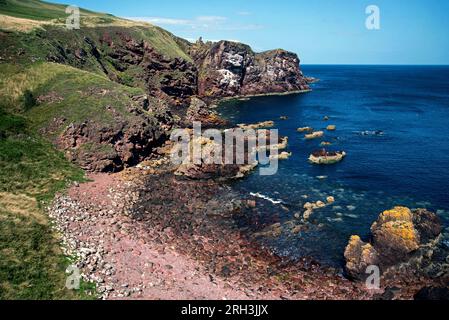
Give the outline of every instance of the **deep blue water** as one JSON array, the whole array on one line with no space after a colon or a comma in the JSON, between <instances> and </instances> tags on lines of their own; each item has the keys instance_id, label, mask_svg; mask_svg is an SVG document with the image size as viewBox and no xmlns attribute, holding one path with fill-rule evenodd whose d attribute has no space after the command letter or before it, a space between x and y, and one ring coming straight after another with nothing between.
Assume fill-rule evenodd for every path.
<instances>
[{"instance_id":1,"label":"deep blue water","mask_svg":"<svg viewBox=\"0 0 449 320\"><path fill-rule=\"evenodd\" d=\"M291 211L287 212L278 205L266 204L259 213L266 223L291 221L295 212L299 212L306 201L325 200L330 194L336 198L335 205L314 212L310 230L296 235L286 232L279 238L265 238L260 240L280 254L292 257L311 256L323 263L338 266L342 265L344 248L351 233L368 236L370 226L381 212L396 205L405 205L411 207L425 207L437 211L447 227L449 219L449 67L425 66L313 66L303 66L303 73L321 80L313 86L313 92L297 95L254 98L250 100L227 103L221 107L220 113L235 123L252 123L268 120L274 120L279 133L289 137L289 150L294 154L290 159L281 162L278 173L273 176L261 176L256 172L247 178L234 184L245 193L256 192L284 202ZM328 150L345 150L348 155L343 162L330 166L316 166L308 163L307 158L312 151L319 149L320 141L330 141L334 144ZM310 126L316 129L323 129L329 124L337 125L337 130L331 133L327 132L323 139L307 141L295 130L299 127ZM383 135L361 135L360 131L383 131ZM246 221L250 228L257 229L249 217ZM279 120L279 116L288 116L288 120ZM330 121L323 121L324 116L330 117ZM328 176L319 180L317 176Z\"/></svg>"}]
</instances>

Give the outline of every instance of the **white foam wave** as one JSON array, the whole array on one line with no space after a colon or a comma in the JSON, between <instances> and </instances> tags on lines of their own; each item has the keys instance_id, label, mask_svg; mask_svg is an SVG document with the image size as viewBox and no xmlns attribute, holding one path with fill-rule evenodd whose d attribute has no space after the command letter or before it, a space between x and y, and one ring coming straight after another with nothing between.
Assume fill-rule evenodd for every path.
<instances>
[{"instance_id":1,"label":"white foam wave","mask_svg":"<svg viewBox=\"0 0 449 320\"><path fill-rule=\"evenodd\" d=\"M259 193L255 193L251 192L250 195L256 197L269 201L274 204L281 204L284 202L281 200L277 200L270 198L271 197Z\"/></svg>"}]
</instances>

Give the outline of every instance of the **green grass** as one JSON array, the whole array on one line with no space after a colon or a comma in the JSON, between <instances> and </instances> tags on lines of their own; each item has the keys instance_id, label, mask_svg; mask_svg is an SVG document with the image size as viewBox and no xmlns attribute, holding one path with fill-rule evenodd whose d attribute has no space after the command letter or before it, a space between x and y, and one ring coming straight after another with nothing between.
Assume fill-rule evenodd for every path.
<instances>
[{"instance_id":1,"label":"green grass","mask_svg":"<svg viewBox=\"0 0 449 320\"><path fill-rule=\"evenodd\" d=\"M65 159L62 153L55 150L51 144L38 137L21 132L15 135L7 135L0 140L0 192L6 192L16 194L24 194L28 196L34 197L39 201L47 202L52 199L57 191L61 190L66 186L68 181L75 180L81 180L83 175L81 170L77 169ZM0 120L4 121L3 116Z\"/></svg>"},{"instance_id":2,"label":"green grass","mask_svg":"<svg viewBox=\"0 0 449 320\"><path fill-rule=\"evenodd\" d=\"M54 19L67 18L68 14L64 13L68 5L60 4L55 4L43 1L35 0L0 0L0 14L2 14L20 18L35 20L50 20ZM102 15L83 9L79 11L83 15Z\"/></svg>"},{"instance_id":3,"label":"green grass","mask_svg":"<svg viewBox=\"0 0 449 320\"><path fill-rule=\"evenodd\" d=\"M159 27L155 26L149 27L135 27L136 37L141 38L148 41L158 52L166 56L173 58L179 57L185 59L183 60L192 61L191 57L187 55L178 43L174 35Z\"/></svg>"},{"instance_id":4,"label":"green grass","mask_svg":"<svg viewBox=\"0 0 449 320\"><path fill-rule=\"evenodd\" d=\"M101 127L109 128L114 125L118 116L128 124L143 120L128 111L128 107L133 103L131 96L141 95L145 92L146 84L138 67L120 71L113 64L118 62L107 58L109 47L99 40L108 35L115 44L124 42L121 35L125 34L137 40L143 40L161 54L171 58L179 57L192 61L186 53L186 43L159 27L132 23L109 15L82 10L82 29L70 31L57 24L66 21L65 6L34 0L0 0L0 14L38 21L52 21L48 26L29 22L30 28L10 28L14 19L9 19L10 26L0 26L0 150L0 299L78 299L89 298L86 294L92 288L86 283L78 292L65 289L65 270L70 261L61 252L57 237L52 231L51 224L44 209L58 192L63 192L70 181L83 181L83 171L67 161L62 152L56 150L51 141L71 123L79 123L89 120ZM89 54L84 61L74 58L73 52L82 48L87 52L92 51L84 37L91 39L96 45L100 53L99 57ZM112 146L90 142L84 145L83 149L107 154L114 151ZM46 62L49 54L56 55L60 50L71 53L65 61L66 65ZM105 73L122 80L122 84L111 81ZM152 106L161 103L157 98L150 98ZM107 68L105 72L97 59Z\"/></svg>"},{"instance_id":5,"label":"green grass","mask_svg":"<svg viewBox=\"0 0 449 320\"><path fill-rule=\"evenodd\" d=\"M0 64L0 93L2 97L0 104L0 299L86 299L92 297L86 294L94 288L89 284L83 283L79 291L65 290L66 268L71 261L60 252L59 243L51 228L51 224L44 209L54 197L56 193L64 190L70 181L84 181L84 172L66 160L62 152L56 150L52 144L38 134L38 124L44 125L59 112L72 120L84 118L89 115L94 115L94 108L98 106L100 99L96 99L96 104L84 109L80 102L88 103L95 99L83 101L80 93L92 86L99 88L103 84L112 84L105 77L61 65L40 63L30 66ZM62 91L56 94L67 94L71 102L66 104L51 103L26 107L24 97L27 92L35 97L52 89ZM35 111L42 107L42 113ZM33 118L34 114L40 117Z\"/></svg>"},{"instance_id":6,"label":"green grass","mask_svg":"<svg viewBox=\"0 0 449 320\"><path fill-rule=\"evenodd\" d=\"M65 270L71 261L61 253L58 241L53 232L49 221L43 208L54 197L55 193L64 189L70 181L83 181L83 172L67 161L61 152L55 150L51 144L29 131L27 119L21 116L11 114L0 109L0 299L84 299L91 298L86 293L95 288L85 282L79 291L73 291L65 288Z\"/></svg>"},{"instance_id":7,"label":"green grass","mask_svg":"<svg viewBox=\"0 0 449 320\"><path fill-rule=\"evenodd\" d=\"M129 87L112 82L104 76L63 65L52 63L38 63L28 67L0 64L0 93L12 112L25 112L33 129L37 132L41 129L49 126L56 117L65 119L66 124L82 122L86 120L93 121L100 125L108 126L114 124L114 112L108 111L109 107L126 119L133 120L134 116L125 109L132 104L131 96L140 95L144 93L142 89ZM24 95L28 90L35 97L48 94L54 94L54 101L46 101L29 108L24 105ZM61 131L56 131L52 133L57 135Z\"/></svg>"},{"instance_id":8,"label":"green grass","mask_svg":"<svg viewBox=\"0 0 449 320\"><path fill-rule=\"evenodd\" d=\"M65 11L64 5L48 4L41 1L31 0L4 0L0 2L0 13L3 14L12 16L22 18L37 20L47 20L59 18L66 16Z\"/></svg>"},{"instance_id":9,"label":"green grass","mask_svg":"<svg viewBox=\"0 0 449 320\"><path fill-rule=\"evenodd\" d=\"M49 33L51 40L54 36L64 42L69 43L73 42L74 37L81 35L81 40L87 35L96 40L108 31L111 35L115 31L120 31L129 32L135 39L142 39L150 43L153 48L162 54L172 58L179 57L191 62L191 57L185 53L185 42L163 29L154 25L128 21L108 14L94 12L83 9L80 11L82 30L68 30L63 26L45 26L44 29L50 30L56 30L56 34ZM40 21L53 20L63 24L68 16L65 12L67 5L54 4L37 0L0 0L0 14L21 18ZM22 44L26 47L29 40ZM43 51L42 48L36 47L37 50ZM45 40L40 38L39 41ZM68 38L72 38L71 42Z\"/></svg>"},{"instance_id":10,"label":"green grass","mask_svg":"<svg viewBox=\"0 0 449 320\"><path fill-rule=\"evenodd\" d=\"M33 218L19 215L0 209L0 300L11 299L42 300L59 299L87 299L91 298L87 293L95 288L90 284L84 282L79 291L72 291L65 288L66 275L64 271L70 262L59 251L58 244L53 235L49 226L38 222Z\"/></svg>"},{"instance_id":11,"label":"green grass","mask_svg":"<svg viewBox=\"0 0 449 320\"><path fill-rule=\"evenodd\" d=\"M64 191L70 181L83 181L84 172L66 160L62 152L56 150L50 141L41 136L41 129L50 127L54 118L64 118L67 123L56 130L54 136L68 124L89 120L106 127L114 124L114 114L107 108L113 108L115 112L125 119L133 120L135 116L127 111L127 107L132 103L131 96L143 94L142 89L129 87L112 82L105 76L54 63L37 63L30 65L7 64L0 65L0 94L2 98L0 102L0 299L80 299L91 298L87 294L92 288L85 282L79 292L65 289L66 275L64 271L70 262L60 251L59 244L44 209L54 197L57 192ZM89 143L84 148L106 154L113 151L112 146ZM52 98L48 101L35 102L26 106L25 95L30 95L34 98L51 94ZM52 134L47 134L46 138L52 138Z\"/></svg>"}]
</instances>

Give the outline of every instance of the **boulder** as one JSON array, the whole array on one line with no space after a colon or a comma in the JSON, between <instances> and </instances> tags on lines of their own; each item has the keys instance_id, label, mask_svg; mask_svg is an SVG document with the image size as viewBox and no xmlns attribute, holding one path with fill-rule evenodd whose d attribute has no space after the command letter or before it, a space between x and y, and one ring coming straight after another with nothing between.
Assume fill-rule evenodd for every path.
<instances>
[{"instance_id":1,"label":"boulder","mask_svg":"<svg viewBox=\"0 0 449 320\"><path fill-rule=\"evenodd\" d=\"M391 267L408 261L418 249L427 244L439 236L442 230L440 220L435 214L424 209L411 210L405 207L396 207L380 214L376 222L371 225L371 239L370 243L365 243L357 236L352 236L345 250L346 267L346 271L349 276L359 279L364 277L365 270L368 265L373 264L379 266L382 272Z\"/></svg>"},{"instance_id":2,"label":"boulder","mask_svg":"<svg viewBox=\"0 0 449 320\"><path fill-rule=\"evenodd\" d=\"M272 155L269 157L271 161L272 160L287 160L291 157L292 153L286 152L281 152L280 154L276 155Z\"/></svg>"},{"instance_id":3,"label":"boulder","mask_svg":"<svg viewBox=\"0 0 449 320\"><path fill-rule=\"evenodd\" d=\"M346 270L349 276L356 279L364 279L366 276L366 271L368 266L373 265L377 265L379 261L378 254L377 252L371 244L363 242L359 236L351 236L348 244L345 250L344 254L346 261Z\"/></svg>"},{"instance_id":4,"label":"boulder","mask_svg":"<svg viewBox=\"0 0 449 320\"><path fill-rule=\"evenodd\" d=\"M206 103L197 97L192 97L191 100L190 105L187 109L185 123L186 121L186 126L191 126L194 121L200 121L203 127L213 127L223 125L227 122L220 118L218 114L209 108Z\"/></svg>"},{"instance_id":5,"label":"boulder","mask_svg":"<svg viewBox=\"0 0 449 320\"><path fill-rule=\"evenodd\" d=\"M187 147L188 152L184 157L181 163L175 171L175 175L182 176L195 180L214 179L221 179L221 180L242 178L247 175L258 166L258 161L254 160L249 157L249 150L245 150L244 159L244 164L238 164L235 162L228 164L225 158L225 153L222 145L211 139L202 136L191 139ZM172 148L171 153L177 154L176 153L183 148L182 143L175 143ZM200 157L199 161L194 161L194 144L200 151Z\"/></svg>"},{"instance_id":6,"label":"boulder","mask_svg":"<svg viewBox=\"0 0 449 320\"><path fill-rule=\"evenodd\" d=\"M308 209L304 212L303 216L304 220L308 220L313 213L313 210L312 209Z\"/></svg>"},{"instance_id":7,"label":"boulder","mask_svg":"<svg viewBox=\"0 0 449 320\"><path fill-rule=\"evenodd\" d=\"M254 130L264 128L269 128L274 126L274 121L265 121L261 122L253 124L238 124L238 126L240 129L247 130Z\"/></svg>"},{"instance_id":8,"label":"boulder","mask_svg":"<svg viewBox=\"0 0 449 320\"><path fill-rule=\"evenodd\" d=\"M410 209L403 207L397 207L393 209L382 212L377 221L372 225L371 230L374 246L380 250L386 263L391 264L395 264L395 262L405 260L408 254L418 249L420 244L420 236L413 223L412 213Z\"/></svg>"},{"instance_id":9,"label":"boulder","mask_svg":"<svg viewBox=\"0 0 449 320\"><path fill-rule=\"evenodd\" d=\"M331 204L335 202L335 198L332 196L328 196L326 200L328 204Z\"/></svg>"},{"instance_id":10,"label":"boulder","mask_svg":"<svg viewBox=\"0 0 449 320\"><path fill-rule=\"evenodd\" d=\"M323 208L327 205L322 201L317 201L315 204L316 208Z\"/></svg>"},{"instance_id":11,"label":"boulder","mask_svg":"<svg viewBox=\"0 0 449 320\"><path fill-rule=\"evenodd\" d=\"M415 209L412 216L413 223L420 236L422 242L426 243L435 238L442 232L442 226L440 220L437 215L424 209Z\"/></svg>"}]
</instances>

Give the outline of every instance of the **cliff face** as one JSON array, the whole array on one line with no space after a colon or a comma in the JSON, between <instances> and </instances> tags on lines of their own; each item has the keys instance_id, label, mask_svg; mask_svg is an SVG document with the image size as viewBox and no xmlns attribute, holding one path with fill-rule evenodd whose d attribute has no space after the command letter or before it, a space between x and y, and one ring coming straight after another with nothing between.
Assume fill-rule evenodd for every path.
<instances>
[{"instance_id":1,"label":"cliff face","mask_svg":"<svg viewBox=\"0 0 449 320\"><path fill-rule=\"evenodd\" d=\"M54 39L61 38L61 32L71 41L54 42L47 60L71 65L78 68L102 70L112 81L131 86L139 86L152 96L163 100L172 105L189 106L191 96L214 98L300 91L309 89L307 81L300 69L298 55L281 49L259 53L255 53L249 46L241 43L226 41L204 43L200 41L194 44L183 42L182 49L187 55L176 57L165 55L147 39L130 29L115 27L106 29L96 28L89 29L85 36L68 32L49 30L47 37Z\"/></svg>"},{"instance_id":2,"label":"cliff face","mask_svg":"<svg viewBox=\"0 0 449 320\"><path fill-rule=\"evenodd\" d=\"M0 6L0 13L5 14L0 26L0 92L8 93L4 104L7 112L21 112L40 121L35 128L66 154L67 158L88 170L97 171L117 171L141 161L164 143L172 128L190 126L194 120L202 122L204 126L223 125L223 121L204 103L224 97L290 92L309 89L308 84L300 69L298 55L282 50L278 50L256 53L247 45L230 41L189 43L156 26L138 23L100 14L84 13L81 30L69 30L56 21L44 24L48 5L34 0L35 14L24 21L21 16L8 16L19 7L20 12L26 11L26 3L6 1L6 5ZM23 97L26 92L37 100L31 109L23 105ZM15 81L6 81L17 74L28 81L16 80L21 83L20 90L12 90ZM27 23L35 20L36 25L30 24L26 30L17 26L17 21ZM54 10L63 17L66 13L55 5Z\"/></svg>"},{"instance_id":3,"label":"cliff face","mask_svg":"<svg viewBox=\"0 0 449 320\"><path fill-rule=\"evenodd\" d=\"M144 29L138 29L118 27L104 28L85 28L83 32L75 32L63 30L59 28L48 28L47 32L42 32L41 36L51 40L46 60L69 65L81 69L103 73L112 81L131 87L140 87L149 95L174 106L179 105L186 105L186 99L197 94L197 69L187 55L174 54L167 54L167 49L158 48L151 40L151 33ZM176 45L173 40L171 39L172 45ZM163 36L169 37L161 31Z\"/></svg>"},{"instance_id":4,"label":"cliff face","mask_svg":"<svg viewBox=\"0 0 449 320\"><path fill-rule=\"evenodd\" d=\"M199 71L198 84L198 92L200 96L209 97L222 97L290 92L310 89L308 84L299 67L300 60L296 54L282 50L274 50L256 54L248 45L227 41L222 41L215 43L204 43L200 41L191 46L189 51Z\"/></svg>"}]
</instances>

